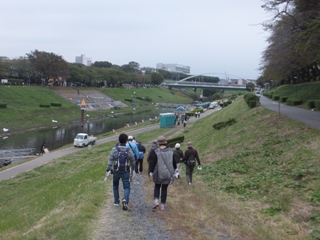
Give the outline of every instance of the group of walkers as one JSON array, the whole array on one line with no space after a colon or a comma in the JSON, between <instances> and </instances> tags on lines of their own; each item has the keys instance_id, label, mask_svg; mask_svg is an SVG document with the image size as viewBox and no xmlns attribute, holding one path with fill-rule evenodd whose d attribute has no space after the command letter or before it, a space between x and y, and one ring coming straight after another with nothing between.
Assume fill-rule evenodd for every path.
<instances>
[{"instance_id":1,"label":"group of walkers","mask_svg":"<svg viewBox=\"0 0 320 240\"><path fill-rule=\"evenodd\" d=\"M164 136L160 136L156 141L153 141L147 157L148 165L148 175L150 180L154 182L154 202L153 209L159 208L164 211L166 202L168 186L173 183L174 178L179 179L182 168L182 164L184 163L186 167L186 177L188 186L192 184L192 174L197 161L198 165L198 168L201 169L201 164L198 153L192 146L192 142L187 142L187 149L184 153L180 148L180 144L176 142L174 151L167 144L167 142ZM123 133L119 135L119 141L116 146L112 149L110 153L106 170L106 176L113 173L113 183L114 205L118 207L120 203L119 192L119 181L122 180L124 192L124 196L122 200L123 210L127 210L129 201L130 191L130 182L133 172L140 175L143 171L143 160L147 149L141 144L141 140L134 141L136 140L134 138Z\"/></svg>"}]
</instances>

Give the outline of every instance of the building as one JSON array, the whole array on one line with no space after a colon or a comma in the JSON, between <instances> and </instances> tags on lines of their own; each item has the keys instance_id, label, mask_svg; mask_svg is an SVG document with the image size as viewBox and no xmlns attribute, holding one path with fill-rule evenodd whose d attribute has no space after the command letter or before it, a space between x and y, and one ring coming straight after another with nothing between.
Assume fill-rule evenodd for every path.
<instances>
[{"instance_id":1,"label":"building","mask_svg":"<svg viewBox=\"0 0 320 240\"><path fill-rule=\"evenodd\" d=\"M179 73L190 74L190 66L181 65L177 64L167 64L159 63L156 65L156 69L166 70L166 71Z\"/></svg>"},{"instance_id":2,"label":"building","mask_svg":"<svg viewBox=\"0 0 320 240\"><path fill-rule=\"evenodd\" d=\"M76 56L75 58L75 62L81 64L88 66L90 66L92 63L92 59L88 57L84 57L86 56L83 54L80 56Z\"/></svg>"}]
</instances>

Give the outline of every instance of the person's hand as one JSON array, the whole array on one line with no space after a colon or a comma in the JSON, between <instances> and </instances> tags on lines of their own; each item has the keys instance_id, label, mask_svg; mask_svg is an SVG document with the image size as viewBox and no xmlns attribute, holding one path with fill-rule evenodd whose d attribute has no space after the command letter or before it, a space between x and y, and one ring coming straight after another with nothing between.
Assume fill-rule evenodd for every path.
<instances>
[{"instance_id":1,"label":"person's hand","mask_svg":"<svg viewBox=\"0 0 320 240\"><path fill-rule=\"evenodd\" d=\"M150 182L151 181L153 181L153 173L149 173Z\"/></svg>"}]
</instances>

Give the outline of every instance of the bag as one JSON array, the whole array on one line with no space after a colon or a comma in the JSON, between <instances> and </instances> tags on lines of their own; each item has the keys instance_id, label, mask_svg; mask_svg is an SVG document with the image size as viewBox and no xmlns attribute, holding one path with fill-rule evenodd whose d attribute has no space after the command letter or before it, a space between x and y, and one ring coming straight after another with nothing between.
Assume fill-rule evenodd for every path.
<instances>
[{"instance_id":1,"label":"bag","mask_svg":"<svg viewBox=\"0 0 320 240\"><path fill-rule=\"evenodd\" d=\"M144 153L143 152L139 152L139 159L144 159Z\"/></svg>"},{"instance_id":2,"label":"bag","mask_svg":"<svg viewBox=\"0 0 320 240\"><path fill-rule=\"evenodd\" d=\"M187 162L186 162L189 167L194 167L196 164L196 160L194 156L192 155L191 154L187 160Z\"/></svg>"},{"instance_id":3,"label":"bag","mask_svg":"<svg viewBox=\"0 0 320 240\"><path fill-rule=\"evenodd\" d=\"M128 170L129 169L128 164L128 153L130 149L128 148L127 148L124 150L117 146L118 154L118 159L116 163L114 165L114 170L117 170L119 172L124 172Z\"/></svg>"}]
</instances>

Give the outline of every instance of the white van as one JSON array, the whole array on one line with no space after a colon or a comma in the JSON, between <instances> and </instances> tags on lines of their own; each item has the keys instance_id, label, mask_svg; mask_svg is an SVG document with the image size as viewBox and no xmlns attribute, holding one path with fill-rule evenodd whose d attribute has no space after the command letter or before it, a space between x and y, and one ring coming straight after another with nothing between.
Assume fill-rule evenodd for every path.
<instances>
[{"instance_id":1,"label":"white van","mask_svg":"<svg viewBox=\"0 0 320 240\"><path fill-rule=\"evenodd\" d=\"M210 104L208 108L210 109L213 109L218 106L218 103L217 102L213 102L211 103Z\"/></svg>"}]
</instances>

